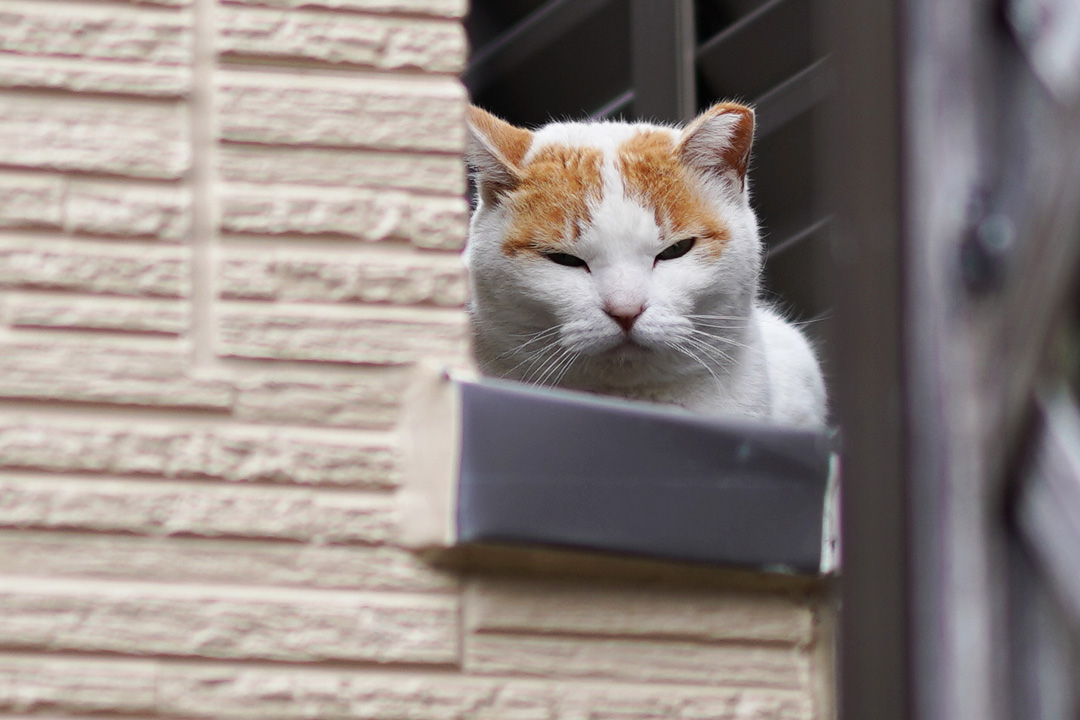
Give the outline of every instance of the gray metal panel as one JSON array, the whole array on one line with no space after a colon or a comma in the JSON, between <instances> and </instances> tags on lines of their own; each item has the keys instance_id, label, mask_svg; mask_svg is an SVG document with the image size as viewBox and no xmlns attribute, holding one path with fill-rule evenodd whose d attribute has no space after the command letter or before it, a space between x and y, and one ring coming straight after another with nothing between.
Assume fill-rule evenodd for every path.
<instances>
[{"instance_id":1,"label":"gray metal panel","mask_svg":"<svg viewBox=\"0 0 1080 720\"><path fill-rule=\"evenodd\" d=\"M820 566L822 521L829 468L829 439L825 434L768 425L713 419L641 404L619 402L575 393L536 390L507 383L462 384L462 439L458 507L459 541L556 545L637 554L669 559L816 573Z\"/></svg>"}]
</instances>

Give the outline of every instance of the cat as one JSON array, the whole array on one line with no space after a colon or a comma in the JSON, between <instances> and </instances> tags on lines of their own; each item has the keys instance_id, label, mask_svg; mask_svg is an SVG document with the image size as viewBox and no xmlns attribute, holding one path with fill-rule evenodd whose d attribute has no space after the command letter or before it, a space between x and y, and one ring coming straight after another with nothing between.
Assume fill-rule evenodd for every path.
<instances>
[{"instance_id":1,"label":"cat","mask_svg":"<svg viewBox=\"0 0 1080 720\"><path fill-rule=\"evenodd\" d=\"M645 123L599 122L555 122L533 131L516 127L477 107L469 107L467 161L472 168L478 195L464 255L469 277L473 353L483 374L538 384L681 406L693 411L819 428L826 424L826 399L822 374L813 349L800 330L758 299L763 253L756 217L750 205L747 173L755 122L752 108L732 102L716 104L682 129Z\"/></svg>"}]
</instances>

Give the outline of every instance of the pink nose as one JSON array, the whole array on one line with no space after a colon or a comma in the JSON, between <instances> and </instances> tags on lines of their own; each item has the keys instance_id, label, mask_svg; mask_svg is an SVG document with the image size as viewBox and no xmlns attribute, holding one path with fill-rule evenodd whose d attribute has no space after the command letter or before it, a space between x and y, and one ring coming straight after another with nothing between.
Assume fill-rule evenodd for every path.
<instances>
[{"instance_id":1,"label":"pink nose","mask_svg":"<svg viewBox=\"0 0 1080 720\"><path fill-rule=\"evenodd\" d=\"M607 306L604 310L625 332L629 333L637 319L641 316L644 311L644 307L640 305L630 307L615 307Z\"/></svg>"}]
</instances>

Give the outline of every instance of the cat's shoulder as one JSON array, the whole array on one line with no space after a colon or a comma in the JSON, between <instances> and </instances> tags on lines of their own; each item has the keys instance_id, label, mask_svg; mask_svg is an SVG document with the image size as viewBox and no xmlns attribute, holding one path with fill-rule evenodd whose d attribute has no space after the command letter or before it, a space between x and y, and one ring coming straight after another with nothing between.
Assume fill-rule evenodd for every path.
<instances>
[{"instance_id":1,"label":"cat's shoulder","mask_svg":"<svg viewBox=\"0 0 1080 720\"><path fill-rule=\"evenodd\" d=\"M803 331L773 307L759 303L754 309L752 317L761 339L772 400L772 419L804 426L824 426L827 414L825 386L815 348Z\"/></svg>"}]
</instances>

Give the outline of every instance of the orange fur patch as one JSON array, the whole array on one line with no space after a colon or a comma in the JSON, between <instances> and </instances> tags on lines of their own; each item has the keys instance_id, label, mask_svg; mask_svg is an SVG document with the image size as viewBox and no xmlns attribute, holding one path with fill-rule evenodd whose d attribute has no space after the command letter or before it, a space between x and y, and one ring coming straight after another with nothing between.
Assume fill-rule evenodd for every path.
<instances>
[{"instance_id":1,"label":"orange fur patch","mask_svg":"<svg viewBox=\"0 0 1080 720\"><path fill-rule=\"evenodd\" d=\"M691 171L681 161L675 141L670 135L662 131L644 130L622 143L618 149L617 164L629 197L652 209L657 223L671 242L693 236L714 255L720 255L729 238L729 230L701 195L695 186Z\"/></svg>"},{"instance_id":2,"label":"orange fur patch","mask_svg":"<svg viewBox=\"0 0 1080 720\"><path fill-rule=\"evenodd\" d=\"M564 251L579 236L581 229L591 221L590 203L599 200L602 188L601 172L602 152L597 148L550 145L539 149L534 157L520 169L520 179L516 187L508 196L508 206L512 214L512 224L503 244L503 251L511 255L524 251Z\"/></svg>"}]
</instances>

